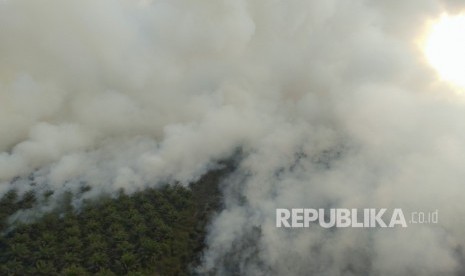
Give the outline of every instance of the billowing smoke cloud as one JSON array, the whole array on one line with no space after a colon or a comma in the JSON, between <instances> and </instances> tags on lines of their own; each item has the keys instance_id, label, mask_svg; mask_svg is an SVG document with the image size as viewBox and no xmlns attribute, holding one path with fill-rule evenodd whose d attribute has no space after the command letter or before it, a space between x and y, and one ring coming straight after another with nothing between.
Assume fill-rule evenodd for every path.
<instances>
[{"instance_id":1,"label":"billowing smoke cloud","mask_svg":"<svg viewBox=\"0 0 465 276\"><path fill-rule=\"evenodd\" d=\"M464 272L465 220L464 195L465 161L465 107L463 98L439 81L426 64L416 42L425 30L425 23L445 10L458 11L463 5L457 1L350 1L168 0L139 1L133 0L2 0L0 6L0 194L13 187L21 191L53 191L56 198L66 191L77 193L85 186L93 188L75 200L124 189L129 192L168 182L190 183L240 149L244 156L235 173L223 182L225 206L209 227L208 245L198 272L222 275L456 275ZM391 229L276 229L275 208L330 208L401 208L408 210L440 210L440 224Z\"/></svg>"}]
</instances>

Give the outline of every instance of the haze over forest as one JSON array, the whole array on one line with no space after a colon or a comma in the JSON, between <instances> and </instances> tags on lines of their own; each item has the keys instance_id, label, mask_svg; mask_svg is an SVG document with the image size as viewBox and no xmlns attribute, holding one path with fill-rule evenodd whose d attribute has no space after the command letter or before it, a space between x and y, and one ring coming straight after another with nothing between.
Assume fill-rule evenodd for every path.
<instances>
[{"instance_id":1,"label":"haze over forest","mask_svg":"<svg viewBox=\"0 0 465 276\"><path fill-rule=\"evenodd\" d=\"M241 0L0 0L0 254L0 274L11 275L280 275L464 275L465 183L465 97L447 83L440 80L419 47L431 20L446 12L453 14L465 9L462 1L446 0L313 1ZM278 229L275 225L275 208L402 208L405 212L439 210L440 224L388 229Z\"/></svg>"}]
</instances>

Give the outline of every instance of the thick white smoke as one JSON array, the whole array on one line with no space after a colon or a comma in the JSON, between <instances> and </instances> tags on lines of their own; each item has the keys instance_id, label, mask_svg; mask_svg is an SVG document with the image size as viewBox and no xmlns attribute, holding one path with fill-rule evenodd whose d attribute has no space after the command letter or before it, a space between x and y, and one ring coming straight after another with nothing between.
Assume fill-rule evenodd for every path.
<instances>
[{"instance_id":1,"label":"thick white smoke","mask_svg":"<svg viewBox=\"0 0 465 276\"><path fill-rule=\"evenodd\" d=\"M129 192L170 181L190 183L241 148L244 156L237 171L224 182L225 208L212 223L207 240L208 246L198 272L222 275L452 275L464 273L465 210L463 206L465 170L465 100L442 84L427 66L416 42L425 30L425 23L445 10L453 12L465 7L460 2L435 0L393 1L203 0L155 0L151 1L121 0L2 0L0 6L0 194L13 187L19 190L55 191L54 198L66 191L79 192L85 185L93 188L83 197L93 197L123 188ZM440 210L440 224L402 229L358 229L330 230L315 228L289 231L275 228L275 208L321 208L329 206L351 208L383 207L410 210Z\"/></svg>"}]
</instances>

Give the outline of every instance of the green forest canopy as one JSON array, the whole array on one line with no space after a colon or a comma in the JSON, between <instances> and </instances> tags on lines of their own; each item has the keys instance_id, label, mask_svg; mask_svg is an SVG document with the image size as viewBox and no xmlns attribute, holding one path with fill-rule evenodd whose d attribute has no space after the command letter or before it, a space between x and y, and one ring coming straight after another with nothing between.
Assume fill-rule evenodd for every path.
<instances>
[{"instance_id":1,"label":"green forest canopy","mask_svg":"<svg viewBox=\"0 0 465 276\"><path fill-rule=\"evenodd\" d=\"M18 210L32 208L36 205L34 193L30 192L19 197L15 190L10 190L0 201L0 231L4 233L0 237L0 275L183 275L190 274L192 266L198 263L200 253L204 245L205 229L210 214L218 208L219 196L217 185L221 170L209 174L198 182L192 185L190 189L179 186L166 186L160 189L147 189L128 196L121 192L117 198L104 197L94 201L85 202L83 207L77 210L72 207L69 200L65 200L61 208L45 215L33 223L16 225L12 230L7 232L8 227L7 218Z\"/></svg>"}]
</instances>

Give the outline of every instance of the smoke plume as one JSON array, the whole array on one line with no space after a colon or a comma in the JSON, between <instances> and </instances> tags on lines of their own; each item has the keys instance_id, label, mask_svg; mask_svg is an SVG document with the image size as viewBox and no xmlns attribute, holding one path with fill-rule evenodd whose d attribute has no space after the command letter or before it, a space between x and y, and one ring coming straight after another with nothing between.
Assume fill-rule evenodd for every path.
<instances>
[{"instance_id":1,"label":"smoke plume","mask_svg":"<svg viewBox=\"0 0 465 276\"><path fill-rule=\"evenodd\" d=\"M464 272L465 220L464 194L465 162L465 100L441 81L426 63L417 43L425 31L426 23L445 11L456 12L465 7L461 2L433 0L396 1L203 0L145 0L1 0L0 6L0 195L13 188L23 192L32 190L40 194L52 189L54 199L66 192L76 193L75 201L114 193L122 188L129 193L152 186L175 182L188 185L241 149L242 157L235 172L223 181L224 207L211 224L202 263L196 270L199 274L239 275L457 275ZM440 210L440 224L390 229L280 229L275 227L275 208L401 208L405 211ZM91 187L89 192L78 195L84 187Z\"/></svg>"}]
</instances>

